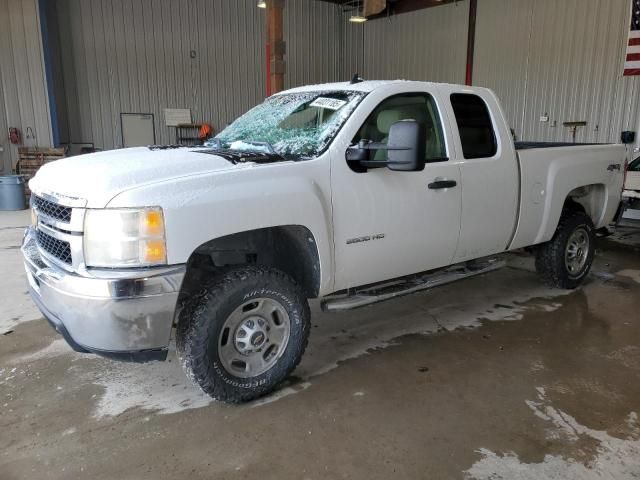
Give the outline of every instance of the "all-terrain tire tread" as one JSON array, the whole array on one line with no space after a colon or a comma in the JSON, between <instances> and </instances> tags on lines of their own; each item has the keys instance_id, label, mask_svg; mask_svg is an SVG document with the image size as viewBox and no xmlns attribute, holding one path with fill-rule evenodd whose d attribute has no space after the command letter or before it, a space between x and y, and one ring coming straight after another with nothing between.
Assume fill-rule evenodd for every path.
<instances>
[{"instance_id":1,"label":"all-terrain tire tread","mask_svg":"<svg viewBox=\"0 0 640 480\"><path fill-rule=\"evenodd\" d=\"M574 289L581 283L586 273L577 280L570 278L564 266L564 254L566 238L578 225L585 225L589 230L591 237L590 247L594 250L594 228L590 217L583 212L577 211L569 211L562 214L557 228L552 239L538 247L536 253L535 264L536 270L546 285L551 287L565 289ZM590 255L592 260L593 254Z\"/></svg>"},{"instance_id":2,"label":"all-terrain tire tread","mask_svg":"<svg viewBox=\"0 0 640 480\"><path fill-rule=\"evenodd\" d=\"M176 347L179 359L187 375L206 393L215 399L231 403L242 403L264 395L270 391L297 367L308 344L310 321L309 305L302 289L290 276L276 269L258 266L246 266L238 269L228 271L209 280L198 293L194 295L186 302L181 310L176 332ZM215 299L223 299L240 284L251 280L270 285L278 285L289 290L301 310L302 330L298 336L301 337L295 346L289 367L279 372L271 381L253 388L239 388L220 380L219 374L211 369L213 365L208 348L215 334L216 322L211 320L216 318L218 303Z\"/></svg>"}]
</instances>

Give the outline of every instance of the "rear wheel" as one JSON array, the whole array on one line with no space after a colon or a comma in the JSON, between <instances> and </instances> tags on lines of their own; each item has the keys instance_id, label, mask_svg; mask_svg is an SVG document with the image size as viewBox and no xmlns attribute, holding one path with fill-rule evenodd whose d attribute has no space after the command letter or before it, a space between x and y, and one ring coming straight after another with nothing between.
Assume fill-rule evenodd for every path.
<instances>
[{"instance_id":1,"label":"rear wheel","mask_svg":"<svg viewBox=\"0 0 640 480\"><path fill-rule=\"evenodd\" d=\"M292 372L299 362L306 347L309 332L310 316L307 300L295 281L285 274L275 269L255 267L244 267L227 273L214 280L183 309L176 334L178 355L188 376L207 393L214 398L226 402L237 403L254 399L271 391Z\"/></svg>"},{"instance_id":2,"label":"rear wheel","mask_svg":"<svg viewBox=\"0 0 640 480\"><path fill-rule=\"evenodd\" d=\"M559 288L568 289L573 289L580 285L590 270L595 252L595 229L589 216L582 212L573 211L564 213L552 240L538 247L536 257L536 270L548 285Z\"/></svg>"}]
</instances>

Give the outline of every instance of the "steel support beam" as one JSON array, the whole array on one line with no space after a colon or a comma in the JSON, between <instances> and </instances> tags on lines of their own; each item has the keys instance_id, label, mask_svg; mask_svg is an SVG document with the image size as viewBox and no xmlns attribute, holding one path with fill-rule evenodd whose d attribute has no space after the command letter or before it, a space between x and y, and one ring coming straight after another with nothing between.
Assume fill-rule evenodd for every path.
<instances>
[{"instance_id":1,"label":"steel support beam","mask_svg":"<svg viewBox=\"0 0 640 480\"><path fill-rule=\"evenodd\" d=\"M284 76L286 69L286 65L284 57L286 52L286 47L283 34L283 16L284 0L267 0L266 23L267 38L266 43L266 48L267 64L266 68L267 78L267 97L284 89Z\"/></svg>"}]
</instances>

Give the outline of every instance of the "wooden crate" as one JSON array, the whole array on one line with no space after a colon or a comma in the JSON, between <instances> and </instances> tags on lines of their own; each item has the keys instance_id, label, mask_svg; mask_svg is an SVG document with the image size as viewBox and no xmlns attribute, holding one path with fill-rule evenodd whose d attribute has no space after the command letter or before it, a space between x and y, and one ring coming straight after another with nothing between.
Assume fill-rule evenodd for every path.
<instances>
[{"instance_id":1,"label":"wooden crate","mask_svg":"<svg viewBox=\"0 0 640 480\"><path fill-rule=\"evenodd\" d=\"M52 148L30 147L18 147L18 161L16 165L16 174L23 175L27 181L33 177L41 166L46 163L60 159L65 157L65 148ZM27 199L30 195L30 192L27 186L26 191Z\"/></svg>"}]
</instances>

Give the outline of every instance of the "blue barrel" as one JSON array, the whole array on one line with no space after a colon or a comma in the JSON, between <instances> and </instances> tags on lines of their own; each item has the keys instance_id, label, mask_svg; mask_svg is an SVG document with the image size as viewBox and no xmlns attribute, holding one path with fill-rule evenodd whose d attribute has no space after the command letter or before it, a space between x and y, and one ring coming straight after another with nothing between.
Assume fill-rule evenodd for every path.
<instances>
[{"instance_id":1,"label":"blue barrel","mask_svg":"<svg viewBox=\"0 0 640 480\"><path fill-rule=\"evenodd\" d=\"M25 181L23 176L19 175L10 175L8 176L0 176L0 210L22 210L27 208L25 197Z\"/></svg>"}]
</instances>

